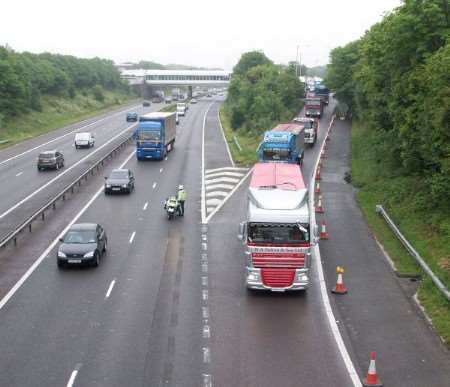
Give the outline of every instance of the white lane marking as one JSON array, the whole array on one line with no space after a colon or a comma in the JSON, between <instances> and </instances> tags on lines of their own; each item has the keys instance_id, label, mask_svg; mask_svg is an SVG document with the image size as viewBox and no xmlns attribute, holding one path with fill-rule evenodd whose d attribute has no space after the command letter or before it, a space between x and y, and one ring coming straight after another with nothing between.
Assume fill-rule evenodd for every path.
<instances>
[{"instance_id":1,"label":"white lane marking","mask_svg":"<svg viewBox=\"0 0 450 387\"><path fill-rule=\"evenodd\" d=\"M164 159L166 162L168 160L168 156L167 155Z\"/></svg>"},{"instance_id":2,"label":"white lane marking","mask_svg":"<svg viewBox=\"0 0 450 387\"><path fill-rule=\"evenodd\" d=\"M237 183L239 182L239 178L223 177L209 179L208 175L206 178L207 178L206 182L207 184L222 183Z\"/></svg>"},{"instance_id":3,"label":"white lane marking","mask_svg":"<svg viewBox=\"0 0 450 387\"><path fill-rule=\"evenodd\" d=\"M22 172L17 173L15 176L17 177L23 174L23 170Z\"/></svg>"},{"instance_id":4,"label":"white lane marking","mask_svg":"<svg viewBox=\"0 0 450 387\"><path fill-rule=\"evenodd\" d=\"M112 291L116 282L116 279L115 279L113 280L112 280L105 296L105 299L108 299L109 298Z\"/></svg>"},{"instance_id":5,"label":"white lane marking","mask_svg":"<svg viewBox=\"0 0 450 387\"><path fill-rule=\"evenodd\" d=\"M362 385L353 363L348 352L337 324L330 302L322 265L319 244L314 245L315 266L319 280L319 286L324 308L334 338L337 345L343 361L346 367L348 375L352 381L354 387L362 387ZM333 116L328 128L317 157L315 165L312 172L311 181L314 182L316 172L320 159L320 155L325 144L327 136L334 122L335 116ZM311 185L310 191L312 198L311 203L314 203L314 184ZM315 211L311 210L311 216L312 224L316 224L315 215Z\"/></svg>"},{"instance_id":6,"label":"white lane marking","mask_svg":"<svg viewBox=\"0 0 450 387\"><path fill-rule=\"evenodd\" d=\"M204 347L202 348L203 352L203 362L206 363L210 363L211 359L210 355L210 351L209 347Z\"/></svg>"},{"instance_id":7,"label":"white lane marking","mask_svg":"<svg viewBox=\"0 0 450 387\"><path fill-rule=\"evenodd\" d=\"M202 308L202 318L204 319L208 319L209 317L209 308L205 306L203 307Z\"/></svg>"},{"instance_id":8,"label":"white lane marking","mask_svg":"<svg viewBox=\"0 0 450 387\"><path fill-rule=\"evenodd\" d=\"M129 242L130 244L133 243L134 237L135 239L136 231L133 231L133 232L130 237Z\"/></svg>"},{"instance_id":9,"label":"white lane marking","mask_svg":"<svg viewBox=\"0 0 450 387\"><path fill-rule=\"evenodd\" d=\"M226 176L227 177L235 177L239 178L245 175L245 172L239 172L227 171L223 171L221 172L217 172L206 174L206 178L209 179L216 177Z\"/></svg>"},{"instance_id":10,"label":"white lane marking","mask_svg":"<svg viewBox=\"0 0 450 387\"><path fill-rule=\"evenodd\" d=\"M234 168L235 164L231 154L229 146L224 133L223 127L221 123L220 116L220 108L218 111L217 117L223 138L224 142L225 142L228 155L231 163Z\"/></svg>"},{"instance_id":11,"label":"white lane marking","mask_svg":"<svg viewBox=\"0 0 450 387\"><path fill-rule=\"evenodd\" d=\"M243 183L248 177L252 171L252 169L250 169L247 173L228 195L228 196L224 198L220 204L210 213L206 219L206 223L208 223L211 219L223 206Z\"/></svg>"},{"instance_id":12,"label":"white lane marking","mask_svg":"<svg viewBox=\"0 0 450 387\"><path fill-rule=\"evenodd\" d=\"M204 289L203 291L202 289L202 297L203 301L207 301L208 299L208 290Z\"/></svg>"},{"instance_id":13,"label":"white lane marking","mask_svg":"<svg viewBox=\"0 0 450 387\"><path fill-rule=\"evenodd\" d=\"M221 191L210 191L212 192L208 192L206 195L207 198L221 197L224 198L228 195L229 192ZM208 205L208 201L207 199L207 203Z\"/></svg>"},{"instance_id":14,"label":"white lane marking","mask_svg":"<svg viewBox=\"0 0 450 387\"><path fill-rule=\"evenodd\" d=\"M210 374L202 374L203 380L203 387L212 387L212 378Z\"/></svg>"},{"instance_id":15,"label":"white lane marking","mask_svg":"<svg viewBox=\"0 0 450 387\"><path fill-rule=\"evenodd\" d=\"M52 179L34 191L26 197L4 212L0 215L0 219L4 218L7 215L13 211L21 205L30 199L38 193L46 188L54 182L59 179L64 175L83 162L102 149L106 146L124 133L129 130L137 124L134 124L129 126L125 129L117 134L117 135L113 137L101 146L97 148L93 151L68 168L65 169Z\"/></svg>"},{"instance_id":16,"label":"white lane marking","mask_svg":"<svg viewBox=\"0 0 450 387\"><path fill-rule=\"evenodd\" d=\"M77 365L73 371L72 372L68 382L66 386L67 387L72 387L74 383L78 373L81 367L81 364L77 364Z\"/></svg>"},{"instance_id":17,"label":"white lane marking","mask_svg":"<svg viewBox=\"0 0 450 387\"><path fill-rule=\"evenodd\" d=\"M157 185L157 182L154 182L152 188L155 189Z\"/></svg>"},{"instance_id":18,"label":"white lane marking","mask_svg":"<svg viewBox=\"0 0 450 387\"><path fill-rule=\"evenodd\" d=\"M148 206L148 202L146 202L143 207L143 211L145 211L146 210Z\"/></svg>"},{"instance_id":19,"label":"white lane marking","mask_svg":"<svg viewBox=\"0 0 450 387\"><path fill-rule=\"evenodd\" d=\"M204 263L201 265L202 269L202 273L208 273L208 264L206 263Z\"/></svg>"},{"instance_id":20,"label":"white lane marking","mask_svg":"<svg viewBox=\"0 0 450 387\"><path fill-rule=\"evenodd\" d=\"M206 216L205 193L205 134L206 118L209 111L214 102L212 102L208 107L205 113L204 113L202 129L202 141L201 164L201 176L202 180L201 193L201 219L203 224L207 223L206 222Z\"/></svg>"},{"instance_id":21,"label":"white lane marking","mask_svg":"<svg viewBox=\"0 0 450 387\"><path fill-rule=\"evenodd\" d=\"M203 328L203 338L208 339L211 337L211 334L209 325L204 325Z\"/></svg>"},{"instance_id":22,"label":"white lane marking","mask_svg":"<svg viewBox=\"0 0 450 387\"><path fill-rule=\"evenodd\" d=\"M160 171L158 172L162 173L163 172L163 168L160 168Z\"/></svg>"},{"instance_id":23,"label":"white lane marking","mask_svg":"<svg viewBox=\"0 0 450 387\"><path fill-rule=\"evenodd\" d=\"M136 105L108 116L81 127L79 127L63 135L53 139L45 143L39 145L30 149L0 162L0 165L4 165L3 164L20 157L31 152L56 141L83 129L87 128L93 125L120 114L131 109L135 109L141 105Z\"/></svg>"},{"instance_id":24,"label":"white lane marking","mask_svg":"<svg viewBox=\"0 0 450 387\"><path fill-rule=\"evenodd\" d=\"M218 189L232 190L234 187L234 185L228 184L211 184L206 186L206 191L208 191Z\"/></svg>"},{"instance_id":25,"label":"white lane marking","mask_svg":"<svg viewBox=\"0 0 450 387\"><path fill-rule=\"evenodd\" d=\"M208 174L213 173L220 171L240 171L244 172L244 173L248 171L248 168L240 167L219 167L221 168L208 169L207 168L205 172L208 176Z\"/></svg>"},{"instance_id":26,"label":"white lane marking","mask_svg":"<svg viewBox=\"0 0 450 387\"><path fill-rule=\"evenodd\" d=\"M103 194L104 186L102 185L86 204L74 217L69 223L50 244L45 250L39 257L16 283L11 289L0 301L0 311L24 283L28 278L48 255L51 251L57 244L62 237L66 234L69 229L84 213L101 194ZM135 154L135 149L131 153L119 167L120 170L126 165Z\"/></svg>"},{"instance_id":27,"label":"white lane marking","mask_svg":"<svg viewBox=\"0 0 450 387\"><path fill-rule=\"evenodd\" d=\"M208 285L208 277L206 276L202 276L201 281L202 281L202 285L203 287L207 287Z\"/></svg>"}]
</instances>

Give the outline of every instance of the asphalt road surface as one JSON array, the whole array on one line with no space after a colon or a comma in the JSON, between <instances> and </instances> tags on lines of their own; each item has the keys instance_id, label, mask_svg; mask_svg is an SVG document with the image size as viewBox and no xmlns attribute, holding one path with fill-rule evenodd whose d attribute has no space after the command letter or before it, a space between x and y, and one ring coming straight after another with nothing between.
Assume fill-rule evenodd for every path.
<instances>
[{"instance_id":1,"label":"asphalt road surface","mask_svg":"<svg viewBox=\"0 0 450 387\"><path fill-rule=\"evenodd\" d=\"M238 186L245 171L233 170L217 120L218 101L209 99L192 106L179 125L175 147L164 162L136 162L131 145L104 171L122 165L133 170L136 177L136 190L130 195L103 195L103 172L94 177L32 233L23 237L17 248L10 246L0 254L0 386L226 386L353 386L329 326L314 270L312 287L305 293L272 294L247 292L244 285L244 261L242 243L236 238L238 224L246 215L246 180L206 225L201 225L202 165L210 180L231 179L211 183L231 187L210 189L216 193ZM357 293L355 288L364 285L349 283L350 294L334 305L336 315L344 322L340 328L353 361L361 376L367 371L368 350L377 350L380 355L400 343L402 349L412 350L414 341L407 345L408 333L418 333L424 361L430 363L420 369L416 354L388 357L387 361L402 362L396 378L392 363L387 378L390 386L441 386L445 376L445 358L432 344L433 333L426 329L416 312L412 311L413 321L402 335L389 334L372 341L361 336L373 328L366 318L360 320L364 302L373 302L368 291ZM98 268L56 269L56 249L51 243L71 220L101 223L107 229L108 249ZM188 195L185 217L168 221L162 208L164 199L176 191L177 184L184 184ZM324 264L329 283L335 281L333 268L340 241L335 235L339 220L329 214L331 240L322 243ZM387 313L408 298L397 290L394 298L382 297L374 313ZM386 321L390 332L400 331L410 309L401 307L394 318L400 321ZM317 146L306 151L303 172L308 182L318 150ZM15 293L6 293L34 262L33 270ZM331 106L321 121L319 136L321 141L331 117ZM420 384L411 383L412 378L402 378L400 373L415 375L425 370ZM202 129L205 133L205 159L202 163ZM352 225L355 214L341 214ZM370 277L360 263L359 276ZM383 276L391 279L392 273L380 269ZM432 363L441 368L431 375ZM332 207L325 192L325 208ZM345 228L340 238L345 239Z\"/></svg>"},{"instance_id":2,"label":"asphalt road surface","mask_svg":"<svg viewBox=\"0 0 450 387\"><path fill-rule=\"evenodd\" d=\"M126 111L136 111L140 114L160 109L162 104L153 104L148 108L134 105L127 109L123 109L81 122L18 144L0 151L0 215L0 239L5 236L74 180L128 135L135 123L125 121ZM57 149L63 153L65 160L65 167L58 171L50 170L38 172L37 167L37 157L41 151ZM95 135L95 147L88 149L75 149L74 144L75 132L89 131Z\"/></svg>"}]
</instances>

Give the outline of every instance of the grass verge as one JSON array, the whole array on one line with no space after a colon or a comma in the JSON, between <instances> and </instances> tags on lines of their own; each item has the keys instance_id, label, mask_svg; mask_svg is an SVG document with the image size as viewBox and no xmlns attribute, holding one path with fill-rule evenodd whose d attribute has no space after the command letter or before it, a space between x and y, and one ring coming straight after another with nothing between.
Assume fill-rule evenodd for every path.
<instances>
[{"instance_id":1,"label":"grass verge","mask_svg":"<svg viewBox=\"0 0 450 387\"><path fill-rule=\"evenodd\" d=\"M104 100L100 101L96 100L91 93L87 92L77 94L74 98L47 96L42 96L42 111L34 111L9 120L0 129L0 148L4 148L15 144L25 140L80 121L103 113L138 100L134 97L118 92L104 91Z\"/></svg>"},{"instance_id":2,"label":"grass verge","mask_svg":"<svg viewBox=\"0 0 450 387\"><path fill-rule=\"evenodd\" d=\"M244 166L252 166L257 160L256 151L259 145L262 140L262 136L249 133L241 129L234 131L231 129L231 125L222 105L219 112L220 119L228 145L230 149L233 159L237 165ZM240 148L238 147L237 143L239 144Z\"/></svg>"},{"instance_id":3,"label":"grass verge","mask_svg":"<svg viewBox=\"0 0 450 387\"><path fill-rule=\"evenodd\" d=\"M438 333L446 344L450 346L450 304L433 284L403 247L388 227L382 218L375 213L375 204L382 204L387 210L405 236L446 286L450 288L450 236L432 226L431 219L435 216L442 216L442 214L433 214L433 210L425 203L421 188L424 184L423 180L417 177L407 177L403 176L377 154L376 140L368 130L360 122L354 122L352 126L352 175L353 183L358 190L356 198L372 230L395 264L398 274L407 276L421 274L423 279L419 286L418 297Z\"/></svg>"},{"instance_id":4,"label":"grass verge","mask_svg":"<svg viewBox=\"0 0 450 387\"><path fill-rule=\"evenodd\" d=\"M177 105L175 104L171 104L166 106L159 110L162 112L175 112L177 107Z\"/></svg>"}]
</instances>

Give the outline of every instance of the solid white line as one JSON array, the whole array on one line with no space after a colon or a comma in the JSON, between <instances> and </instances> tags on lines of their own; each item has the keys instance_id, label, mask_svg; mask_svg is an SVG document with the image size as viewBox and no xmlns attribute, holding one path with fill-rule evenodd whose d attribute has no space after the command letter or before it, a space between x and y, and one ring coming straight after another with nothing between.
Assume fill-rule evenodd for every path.
<instances>
[{"instance_id":1,"label":"solid white line","mask_svg":"<svg viewBox=\"0 0 450 387\"><path fill-rule=\"evenodd\" d=\"M353 363L348 352L337 324L330 302L329 298L323 270L320 252L319 245L315 243L314 250L315 262L316 262L315 266L319 280L319 286L324 307L332 333L346 368L349 376L352 381L354 387L362 387L362 385ZM313 171L311 181L314 182L317 168L320 160L320 155L325 144L327 136L334 121L335 117L333 116L319 151ZM315 211L311 210L311 223L316 225L315 215ZM312 198L312 203L314 203L314 184L310 185L310 190Z\"/></svg>"},{"instance_id":2,"label":"solid white line","mask_svg":"<svg viewBox=\"0 0 450 387\"><path fill-rule=\"evenodd\" d=\"M148 206L148 202L146 202L143 207L143 211L145 211L146 210Z\"/></svg>"},{"instance_id":3,"label":"solid white line","mask_svg":"<svg viewBox=\"0 0 450 387\"><path fill-rule=\"evenodd\" d=\"M205 223L208 223L211 219L223 206L231 197L234 193L239 188L252 172L251 168L247 173L241 180L233 189L222 201L208 216L206 219Z\"/></svg>"},{"instance_id":4,"label":"solid white line","mask_svg":"<svg viewBox=\"0 0 450 387\"><path fill-rule=\"evenodd\" d=\"M129 242L130 244L133 243L134 237L135 239L136 231L133 231L133 232L130 237Z\"/></svg>"},{"instance_id":5,"label":"solid white line","mask_svg":"<svg viewBox=\"0 0 450 387\"><path fill-rule=\"evenodd\" d=\"M71 374L71 375L67 384L66 387L72 387L76 378L77 375L79 371L78 370L74 370Z\"/></svg>"},{"instance_id":6,"label":"solid white line","mask_svg":"<svg viewBox=\"0 0 450 387\"><path fill-rule=\"evenodd\" d=\"M208 107L205 113L204 113L202 129L202 141L201 164L201 176L202 180L201 191L201 219L203 224L207 223L206 222L206 218L205 197L205 132L206 118L209 111L214 102L212 102Z\"/></svg>"},{"instance_id":7,"label":"solid white line","mask_svg":"<svg viewBox=\"0 0 450 387\"><path fill-rule=\"evenodd\" d=\"M23 170L22 172L17 173L15 176L17 177L23 174Z\"/></svg>"},{"instance_id":8,"label":"solid white line","mask_svg":"<svg viewBox=\"0 0 450 387\"><path fill-rule=\"evenodd\" d=\"M64 175L83 162L102 149L106 146L124 133L129 130L137 124L134 124L129 126L125 129L109 140L101 146L97 148L93 151L68 168L65 169L52 179L34 191L26 197L4 212L0 215L0 219L4 218L7 215L13 211L21 205L30 199L38 193L46 188L54 182L59 179Z\"/></svg>"},{"instance_id":9,"label":"solid white line","mask_svg":"<svg viewBox=\"0 0 450 387\"><path fill-rule=\"evenodd\" d=\"M240 167L219 167L221 168L208 169L207 168L205 172L207 176L208 174L220 171L240 171L247 172L248 170L248 168Z\"/></svg>"},{"instance_id":10,"label":"solid white line","mask_svg":"<svg viewBox=\"0 0 450 387\"><path fill-rule=\"evenodd\" d=\"M116 280L115 278L114 280L112 280L105 296L105 299L109 298L112 291L114 287Z\"/></svg>"},{"instance_id":11,"label":"solid white line","mask_svg":"<svg viewBox=\"0 0 450 387\"><path fill-rule=\"evenodd\" d=\"M92 204L104 190L104 186L102 185L86 204L75 216L69 223L51 243L39 257L16 283L11 289L0 301L0 311L13 296L40 264L49 254L59 241L67 232L72 225L77 221ZM135 154L135 149L130 154L125 160L119 167L119 170L123 168Z\"/></svg>"},{"instance_id":12,"label":"solid white line","mask_svg":"<svg viewBox=\"0 0 450 387\"><path fill-rule=\"evenodd\" d=\"M220 108L218 111L217 117L221 131L224 141L226 145L227 152L231 163L234 168L235 166L235 164L231 154L229 146L224 133L223 127L221 123L220 116Z\"/></svg>"},{"instance_id":13,"label":"solid white line","mask_svg":"<svg viewBox=\"0 0 450 387\"><path fill-rule=\"evenodd\" d=\"M163 168L160 168L160 173L164 172L163 171Z\"/></svg>"},{"instance_id":14,"label":"solid white line","mask_svg":"<svg viewBox=\"0 0 450 387\"><path fill-rule=\"evenodd\" d=\"M39 145L30 149L0 162L0 165L4 165L3 164L20 157L31 152L56 141L74 133L98 123L115 116L121 114L126 111L139 107L141 105L136 105L120 111L111 115L109 115L103 118L86 125L77 128L63 135L53 139L45 143Z\"/></svg>"},{"instance_id":15,"label":"solid white line","mask_svg":"<svg viewBox=\"0 0 450 387\"><path fill-rule=\"evenodd\" d=\"M157 185L157 182L154 182L152 188L155 189Z\"/></svg>"}]
</instances>

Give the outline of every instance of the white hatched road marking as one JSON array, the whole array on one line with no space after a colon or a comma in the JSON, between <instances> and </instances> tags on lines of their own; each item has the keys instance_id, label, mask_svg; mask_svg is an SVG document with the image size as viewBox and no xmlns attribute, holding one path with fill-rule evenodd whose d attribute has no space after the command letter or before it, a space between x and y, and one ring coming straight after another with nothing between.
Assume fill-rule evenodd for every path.
<instances>
[{"instance_id":1,"label":"white hatched road marking","mask_svg":"<svg viewBox=\"0 0 450 387\"><path fill-rule=\"evenodd\" d=\"M225 167L219 168L205 170L204 183L205 181L205 195L206 215L208 216L217 209L222 206L224 201L241 181L248 175L248 168Z\"/></svg>"}]
</instances>

